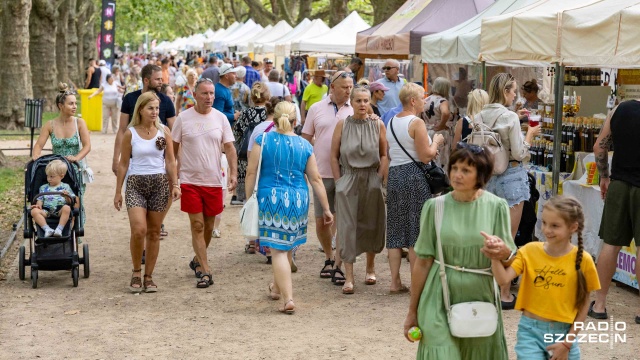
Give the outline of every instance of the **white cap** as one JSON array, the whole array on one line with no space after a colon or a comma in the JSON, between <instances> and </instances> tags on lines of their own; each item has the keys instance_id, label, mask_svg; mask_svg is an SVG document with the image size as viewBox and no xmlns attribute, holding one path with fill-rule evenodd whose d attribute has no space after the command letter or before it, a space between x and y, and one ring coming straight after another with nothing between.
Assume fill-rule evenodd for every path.
<instances>
[{"instance_id":1,"label":"white cap","mask_svg":"<svg viewBox=\"0 0 640 360\"><path fill-rule=\"evenodd\" d=\"M102 60L99 61L99 66L104 66L106 65L106 61L102 59Z\"/></svg>"},{"instance_id":2,"label":"white cap","mask_svg":"<svg viewBox=\"0 0 640 360\"><path fill-rule=\"evenodd\" d=\"M226 63L225 63L220 67L219 71L219 75L222 76L230 73L234 73L237 72L237 69L232 66L234 65Z\"/></svg>"}]
</instances>

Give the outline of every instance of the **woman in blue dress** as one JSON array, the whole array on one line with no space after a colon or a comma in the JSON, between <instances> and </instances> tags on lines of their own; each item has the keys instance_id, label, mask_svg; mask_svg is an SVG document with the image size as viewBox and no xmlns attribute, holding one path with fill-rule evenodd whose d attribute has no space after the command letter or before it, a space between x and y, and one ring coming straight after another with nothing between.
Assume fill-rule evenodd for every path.
<instances>
[{"instance_id":1,"label":"woman in blue dress","mask_svg":"<svg viewBox=\"0 0 640 360\"><path fill-rule=\"evenodd\" d=\"M269 247L271 251L274 280L269 286L269 295L274 301L283 298L284 304L278 311L292 315L295 311L292 288L291 269L287 253L306 242L307 232L309 200L309 192L305 177L305 174L319 198L323 209L323 217L326 224L331 224L333 220L323 183L317 168L316 160L310 143L293 132L296 118L295 105L289 102L281 102L275 108L274 118L275 130L258 136L250 154L245 183L247 196L253 192L258 172L257 198L259 205L259 216L260 244Z\"/></svg>"}]
</instances>

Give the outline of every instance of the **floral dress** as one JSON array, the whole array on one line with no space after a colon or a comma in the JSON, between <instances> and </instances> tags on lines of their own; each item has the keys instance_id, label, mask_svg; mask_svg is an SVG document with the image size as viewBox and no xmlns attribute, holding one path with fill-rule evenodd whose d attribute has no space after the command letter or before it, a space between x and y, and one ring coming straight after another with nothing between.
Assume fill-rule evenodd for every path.
<instances>
[{"instance_id":1,"label":"floral dress","mask_svg":"<svg viewBox=\"0 0 640 360\"><path fill-rule=\"evenodd\" d=\"M267 117L266 107L262 106L258 106L251 108L249 108L243 111L233 126L232 131L237 144L240 144L246 131L250 131L261 122L266 121ZM248 161L247 159L238 159L238 183L242 182L243 185L246 176L246 172Z\"/></svg>"},{"instance_id":2,"label":"floral dress","mask_svg":"<svg viewBox=\"0 0 640 360\"><path fill-rule=\"evenodd\" d=\"M183 85L178 92L178 96L182 96L181 112L182 111L186 110L192 107L196 104L194 95L188 85Z\"/></svg>"},{"instance_id":3,"label":"floral dress","mask_svg":"<svg viewBox=\"0 0 640 360\"><path fill-rule=\"evenodd\" d=\"M52 130L50 136L51 137L52 149L53 154L64 156L75 156L80 152L81 144L80 136L78 131L72 136L68 138L60 138L56 137L53 127L55 126L55 121L52 121ZM72 163L72 165L76 174L77 181L79 181L81 190L79 195L82 200L87 185L82 182L82 175L79 167L76 163ZM81 207L81 224L84 225L86 219L84 205ZM76 120L76 129L77 127L77 117Z\"/></svg>"}]
</instances>

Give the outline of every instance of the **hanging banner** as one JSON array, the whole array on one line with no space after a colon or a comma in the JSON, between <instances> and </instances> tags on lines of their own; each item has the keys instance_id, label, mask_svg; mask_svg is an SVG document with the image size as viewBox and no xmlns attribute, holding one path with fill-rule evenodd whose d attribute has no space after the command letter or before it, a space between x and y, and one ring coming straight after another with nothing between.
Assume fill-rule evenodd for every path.
<instances>
[{"instance_id":1,"label":"hanging banner","mask_svg":"<svg viewBox=\"0 0 640 360\"><path fill-rule=\"evenodd\" d=\"M99 58L106 61L109 67L110 68L114 61L115 35L115 26L116 0L102 0L102 11L101 32L99 52Z\"/></svg>"}]
</instances>

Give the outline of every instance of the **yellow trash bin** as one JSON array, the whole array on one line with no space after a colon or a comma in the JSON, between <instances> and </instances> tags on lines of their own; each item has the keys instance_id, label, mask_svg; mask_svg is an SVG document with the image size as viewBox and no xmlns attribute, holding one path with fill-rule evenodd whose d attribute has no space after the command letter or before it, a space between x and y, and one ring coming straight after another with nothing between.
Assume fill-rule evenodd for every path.
<instances>
[{"instance_id":1,"label":"yellow trash bin","mask_svg":"<svg viewBox=\"0 0 640 360\"><path fill-rule=\"evenodd\" d=\"M89 96L94 93L97 89L79 89L78 92L81 99L81 115L90 131L102 131L102 92L89 100Z\"/></svg>"}]
</instances>

